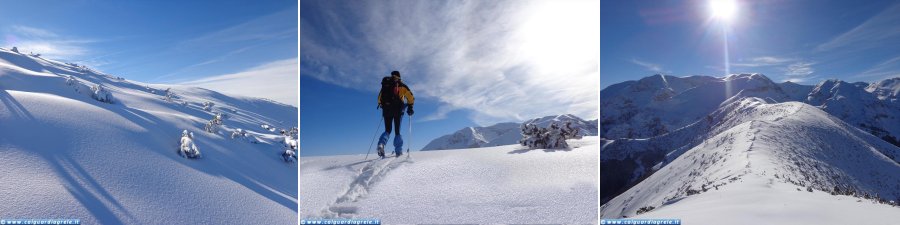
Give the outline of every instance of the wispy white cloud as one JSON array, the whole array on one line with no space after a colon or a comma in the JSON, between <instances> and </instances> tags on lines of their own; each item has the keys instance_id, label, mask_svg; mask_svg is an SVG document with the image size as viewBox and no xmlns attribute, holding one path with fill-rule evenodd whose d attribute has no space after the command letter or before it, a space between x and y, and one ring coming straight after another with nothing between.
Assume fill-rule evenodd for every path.
<instances>
[{"instance_id":1,"label":"wispy white cloud","mask_svg":"<svg viewBox=\"0 0 900 225\"><path fill-rule=\"evenodd\" d=\"M244 22L217 30L199 34L195 37L177 43L172 48L165 51L166 54L184 54L184 50L200 51L223 52L219 54L211 55L194 63L178 67L165 74L149 79L153 81L177 82L185 78L167 79L174 76L182 75L205 67L229 61L239 55L265 45L284 40L297 38L298 29L295 23L285 23L284 21L297 20L297 10L292 8L257 17Z\"/></svg>"},{"instance_id":2,"label":"wispy white cloud","mask_svg":"<svg viewBox=\"0 0 900 225\"><path fill-rule=\"evenodd\" d=\"M815 62L794 62L789 65L784 69L785 73L785 80L795 82L802 82L817 77L812 75L815 71L812 66L816 64Z\"/></svg>"},{"instance_id":3,"label":"wispy white cloud","mask_svg":"<svg viewBox=\"0 0 900 225\"><path fill-rule=\"evenodd\" d=\"M781 76L783 81L801 82L817 77L813 75L816 70L812 67L818 63L795 58L775 56L760 56L738 62L730 65L734 67L739 67L752 68L756 70L767 68L772 68L784 73L782 74L769 74L777 77Z\"/></svg>"},{"instance_id":4,"label":"wispy white cloud","mask_svg":"<svg viewBox=\"0 0 900 225\"><path fill-rule=\"evenodd\" d=\"M795 63L791 64L787 67L787 71L786 75L791 76L807 76L813 73L814 72L814 68L810 67L816 63L800 62Z\"/></svg>"},{"instance_id":5,"label":"wispy white cloud","mask_svg":"<svg viewBox=\"0 0 900 225\"><path fill-rule=\"evenodd\" d=\"M220 62L224 61L228 58L251 49L255 47L259 46L259 44L255 44L250 46L246 46L215 57L204 61L186 66L169 73L153 78L154 81L159 80L164 80L170 77L175 76L195 68Z\"/></svg>"},{"instance_id":6,"label":"wispy white cloud","mask_svg":"<svg viewBox=\"0 0 900 225\"><path fill-rule=\"evenodd\" d=\"M420 117L420 121L432 121L445 119L449 113L458 109L453 107L449 105L443 105L439 107L438 107L437 111L434 112L430 114L426 115L421 118Z\"/></svg>"},{"instance_id":7,"label":"wispy white cloud","mask_svg":"<svg viewBox=\"0 0 900 225\"><path fill-rule=\"evenodd\" d=\"M658 73L663 73L665 72L660 65L646 62L638 60L633 58L631 61L633 63L637 65L641 66L650 71L652 71Z\"/></svg>"},{"instance_id":8,"label":"wispy white cloud","mask_svg":"<svg viewBox=\"0 0 900 225\"><path fill-rule=\"evenodd\" d=\"M738 67L759 67L776 66L783 65L790 62L795 61L795 59L787 58L772 56L762 56L756 57L751 59L746 62L740 62L731 64L731 66Z\"/></svg>"},{"instance_id":9,"label":"wispy white cloud","mask_svg":"<svg viewBox=\"0 0 900 225\"><path fill-rule=\"evenodd\" d=\"M841 49L852 49L857 51L881 46L885 43L898 43L900 40L900 29L897 29L897 24L900 24L900 3L893 5L850 30L837 36L829 41L822 44L816 47L814 51L827 51Z\"/></svg>"},{"instance_id":10,"label":"wispy white cloud","mask_svg":"<svg viewBox=\"0 0 900 225\"><path fill-rule=\"evenodd\" d=\"M184 82L179 84L201 87L225 93L244 96L266 98L290 105L297 106L299 97L297 93L299 87L298 70L298 62L297 58L292 58L270 62L241 72L208 77L192 81Z\"/></svg>"},{"instance_id":11,"label":"wispy white cloud","mask_svg":"<svg viewBox=\"0 0 900 225\"><path fill-rule=\"evenodd\" d=\"M48 30L37 28L27 26L15 25L10 28L11 31L22 36L27 37L52 38L59 36L57 34Z\"/></svg>"},{"instance_id":12,"label":"wispy white cloud","mask_svg":"<svg viewBox=\"0 0 900 225\"><path fill-rule=\"evenodd\" d=\"M896 56L896 57L886 60L852 77L857 78L864 78L872 80L878 80L892 77L896 77L900 76L900 56Z\"/></svg>"},{"instance_id":13,"label":"wispy white cloud","mask_svg":"<svg viewBox=\"0 0 900 225\"><path fill-rule=\"evenodd\" d=\"M7 38L4 44L6 48L17 47L20 51L39 54L46 58L59 59L71 59L86 55L90 52L88 45L97 42L97 40L93 40L72 38L68 38L49 30L27 26L20 25L16 25L6 28Z\"/></svg>"},{"instance_id":14,"label":"wispy white cloud","mask_svg":"<svg viewBox=\"0 0 900 225\"><path fill-rule=\"evenodd\" d=\"M595 1L466 1L452 2L430 1L400 1L352 2L329 1L312 3L301 7L323 4L329 5L301 17L301 74L344 87L377 93L377 80L392 70L399 70L419 99L434 99L439 101L445 111L436 112L431 118L440 118L452 109L470 110L471 119L480 124L518 120L554 114L570 113L587 118L598 118L599 70L599 4Z\"/></svg>"},{"instance_id":15,"label":"wispy white cloud","mask_svg":"<svg viewBox=\"0 0 900 225\"><path fill-rule=\"evenodd\" d=\"M290 20L296 20L297 16L297 9L288 9L255 18L245 22L219 30L202 34L194 38L189 39L182 42L178 45L178 48L188 46L195 47L199 45L206 46L214 46L230 44L238 42L260 42L290 38L296 38L298 30L296 24L283 22Z\"/></svg>"}]
</instances>

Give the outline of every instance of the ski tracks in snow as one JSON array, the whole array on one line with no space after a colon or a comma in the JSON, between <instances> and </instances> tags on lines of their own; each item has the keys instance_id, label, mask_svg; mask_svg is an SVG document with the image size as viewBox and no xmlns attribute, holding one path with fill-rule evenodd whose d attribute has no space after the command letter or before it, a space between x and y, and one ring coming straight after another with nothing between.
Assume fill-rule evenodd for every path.
<instances>
[{"instance_id":1,"label":"ski tracks in snow","mask_svg":"<svg viewBox=\"0 0 900 225\"><path fill-rule=\"evenodd\" d=\"M373 187L391 171L404 163L409 163L413 162L410 158L401 156L400 158L393 157L386 159L377 159L368 163L358 171L348 189L341 195L337 197L335 201L327 206L322 212L322 217L329 218L348 217L352 217L358 212L358 207L353 204L359 199L367 196L372 187Z\"/></svg>"}]
</instances>

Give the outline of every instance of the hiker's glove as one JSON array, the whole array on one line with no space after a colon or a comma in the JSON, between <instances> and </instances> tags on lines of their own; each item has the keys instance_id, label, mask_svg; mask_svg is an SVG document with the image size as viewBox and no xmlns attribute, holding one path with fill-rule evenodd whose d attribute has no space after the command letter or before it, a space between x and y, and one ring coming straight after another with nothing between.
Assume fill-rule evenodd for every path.
<instances>
[{"instance_id":1,"label":"hiker's glove","mask_svg":"<svg viewBox=\"0 0 900 225\"><path fill-rule=\"evenodd\" d=\"M383 106L380 104L378 104L376 108L377 109L379 109Z\"/></svg>"},{"instance_id":2,"label":"hiker's glove","mask_svg":"<svg viewBox=\"0 0 900 225\"><path fill-rule=\"evenodd\" d=\"M410 117L411 116L414 114L413 105L409 104L411 105L408 105L407 113Z\"/></svg>"}]
</instances>

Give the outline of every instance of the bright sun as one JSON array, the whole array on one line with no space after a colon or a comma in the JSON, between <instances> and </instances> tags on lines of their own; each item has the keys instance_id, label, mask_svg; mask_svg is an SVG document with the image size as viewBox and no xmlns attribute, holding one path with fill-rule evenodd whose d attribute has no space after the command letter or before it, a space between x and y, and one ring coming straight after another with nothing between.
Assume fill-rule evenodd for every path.
<instances>
[{"instance_id":1,"label":"bright sun","mask_svg":"<svg viewBox=\"0 0 900 225\"><path fill-rule=\"evenodd\" d=\"M730 24L736 15L738 10L738 6L735 0L710 0L708 6L711 14L713 18L725 23Z\"/></svg>"}]
</instances>

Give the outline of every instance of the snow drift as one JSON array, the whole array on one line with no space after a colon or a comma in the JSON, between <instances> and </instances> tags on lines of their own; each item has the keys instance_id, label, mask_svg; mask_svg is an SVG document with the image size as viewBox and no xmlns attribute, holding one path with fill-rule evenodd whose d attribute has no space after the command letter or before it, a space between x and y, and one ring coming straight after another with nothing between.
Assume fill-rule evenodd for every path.
<instances>
[{"instance_id":1,"label":"snow drift","mask_svg":"<svg viewBox=\"0 0 900 225\"><path fill-rule=\"evenodd\" d=\"M300 218L379 218L384 224L509 223L561 223L576 224L597 223L597 176L598 140L596 136L576 140L569 140L570 149L561 150L539 149L528 149L517 144L482 148L474 148L463 151L419 151L397 158L375 159L364 160L364 155L305 157L300 158L300 194L304 197L300 204Z\"/></svg>"}]
</instances>

